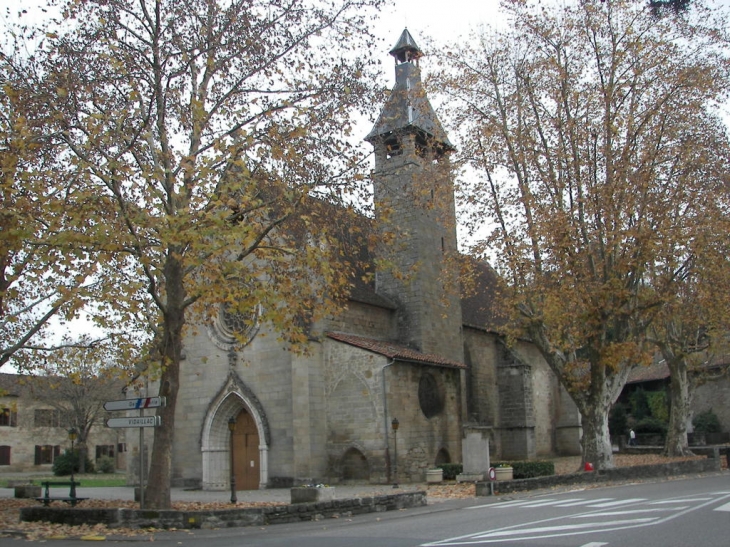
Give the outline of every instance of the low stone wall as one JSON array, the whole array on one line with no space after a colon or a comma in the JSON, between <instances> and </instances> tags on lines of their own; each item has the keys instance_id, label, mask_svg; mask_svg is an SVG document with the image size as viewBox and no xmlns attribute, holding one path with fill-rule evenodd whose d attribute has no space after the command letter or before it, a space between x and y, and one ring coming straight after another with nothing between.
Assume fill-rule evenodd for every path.
<instances>
[{"instance_id":1,"label":"low stone wall","mask_svg":"<svg viewBox=\"0 0 730 547\"><path fill-rule=\"evenodd\" d=\"M344 517L359 514L397 510L427 505L426 493L421 491L388 495L276 506L205 511L163 511L120 509L94 509L55 507L29 507L21 508L19 520L29 522L45 522L74 525L89 524L105 524L110 527L180 529L240 527L248 526L318 520L338 516Z\"/></svg>"},{"instance_id":2,"label":"low stone wall","mask_svg":"<svg viewBox=\"0 0 730 547\"><path fill-rule=\"evenodd\" d=\"M568 486L582 484L603 483L618 481L667 477L687 474L713 472L719 472L721 468L721 462L719 458L710 458L701 460L682 461L656 465L625 467L606 470L540 477L495 482L493 488L495 493L503 494L559 486ZM478 482L476 486L476 496L491 496L490 482Z\"/></svg>"}]
</instances>

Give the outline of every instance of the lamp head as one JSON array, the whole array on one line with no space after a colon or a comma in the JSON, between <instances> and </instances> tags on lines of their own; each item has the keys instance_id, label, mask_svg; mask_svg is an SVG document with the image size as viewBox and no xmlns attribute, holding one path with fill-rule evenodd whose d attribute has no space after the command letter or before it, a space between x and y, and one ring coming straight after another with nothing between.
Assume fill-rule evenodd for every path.
<instances>
[{"instance_id":1,"label":"lamp head","mask_svg":"<svg viewBox=\"0 0 730 547\"><path fill-rule=\"evenodd\" d=\"M399 422L397 418L393 418L392 422L391 423L392 429L395 431L397 431L399 427Z\"/></svg>"},{"instance_id":2,"label":"lamp head","mask_svg":"<svg viewBox=\"0 0 730 547\"><path fill-rule=\"evenodd\" d=\"M231 416L228 421L228 427L231 432L235 431L236 425L236 419L232 416Z\"/></svg>"},{"instance_id":3,"label":"lamp head","mask_svg":"<svg viewBox=\"0 0 730 547\"><path fill-rule=\"evenodd\" d=\"M68 429L68 436L71 441L75 441L75 440L77 437L77 432L76 428L73 427Z\"/></svg>"}]
</instances>

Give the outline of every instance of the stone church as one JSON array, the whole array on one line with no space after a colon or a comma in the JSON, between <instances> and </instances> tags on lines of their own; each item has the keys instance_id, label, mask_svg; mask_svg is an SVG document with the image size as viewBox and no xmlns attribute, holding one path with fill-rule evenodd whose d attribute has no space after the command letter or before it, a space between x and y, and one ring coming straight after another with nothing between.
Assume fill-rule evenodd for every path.
<instances>
[{"instance_id":1,"label":"stone church","mask_svg":"<svg viewBox=\"0 0 730 547\"><path fill-rule=\"evenodd\" d=\"M173 463L173 486L197 486L212 490L229 488L231 448L237 489L280 487L316 482L332 484L350 480L378 483L424 481L425 471L437 464L462 462L462 439L466 428L482 431L490 440L491 459L525 459L579 453L579 414L535 348L525 341L507 348L495 331L498 323L490 306L496 279L487 265L478 265L475 287L464 295L452 266L457 253L453 184L449 172L449 153L454 150L422 87L419 63L422 53L406 29L390 53L395 59L396 84L366 140L375 148L373 182L377 224L398 242L383 251L395 268L377 272L371 285L355 284L343 314L315 328L307 356L287 352L263 324L249 330L247 344L238 344L224 315L186 341L177 411ZM229 419L235 418L235 430L229 432Z\"/></svg>"}]
</instances>

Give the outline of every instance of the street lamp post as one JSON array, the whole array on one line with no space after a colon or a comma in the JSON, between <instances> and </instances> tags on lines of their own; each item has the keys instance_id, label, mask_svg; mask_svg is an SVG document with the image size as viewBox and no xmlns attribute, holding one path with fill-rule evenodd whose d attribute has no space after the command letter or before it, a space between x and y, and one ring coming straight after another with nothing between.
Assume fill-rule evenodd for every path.
<instances>
[{"instance_id":1,"label":"street lamp post","mask_svg":"<svg viewBox=\"0 0 730 547\"><path fill-rule=\"evenodd\" d=\"M232 504L237 502L235 479L234 460L235 462L234 453L234 434L236 426L236 422L235 417L231 416L228 421L228 426L230 433L230 478L231 496L230 500Z\"/></svg>"},{"instance_id":2,"label":"street lamp post","mask_svg":"<svg viewBox=\"0 0 730 547\"><path fill-rule=\"evenodd\" d=\"M73 427L68 430L68 436L71 442L71 478L70 497L75 499L76 495L76 484L74 480L74 470L76 463L76 459L74 453L74 443L77 436L77 430Z\"/></svg>"},{"instance_id":3,"label":"street lamp post","mask_svg":"<svg viewBox=\"0 0 730 547\"><path fill-rule=\"evenodd\" d=\"M397 433L399 426L399 422L397 418L393 418L391 424L393 432L394 438L394 481L393 488L398 488L398 475L397 452Z\"/></svg>"}]
</instances>

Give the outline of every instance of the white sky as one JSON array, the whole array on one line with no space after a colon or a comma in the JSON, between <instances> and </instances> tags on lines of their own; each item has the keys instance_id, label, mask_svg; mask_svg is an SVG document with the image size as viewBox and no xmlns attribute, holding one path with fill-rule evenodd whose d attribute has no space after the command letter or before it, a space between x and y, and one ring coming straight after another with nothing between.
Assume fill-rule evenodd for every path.
<instances>
[{"instance_id":1,"label":"white sky","mask_svg":"<svg viewBox=\"0 0 730 547\"><path fill-rule=\"evenodd\" d=\"M481 24L494 24L500 21L498 11L500 0L394 0L394 5L388 7L381 13L376 32L388 44L385 53L394 45L403 29L407 27L420 47L424 48L421 42L426 38L432 37L440 44L456 41L461 35L466 36L469 30Z\"/></svg>"}]
</instances>

